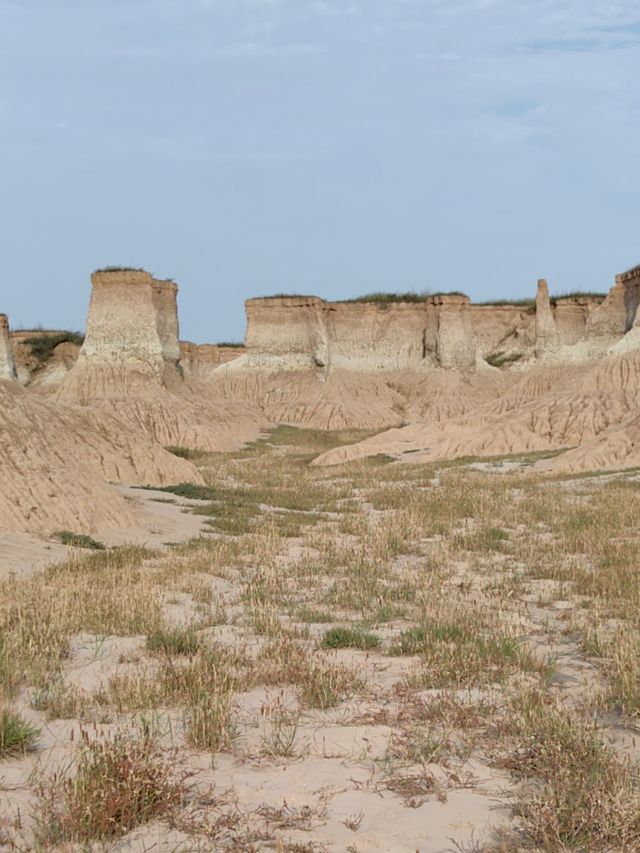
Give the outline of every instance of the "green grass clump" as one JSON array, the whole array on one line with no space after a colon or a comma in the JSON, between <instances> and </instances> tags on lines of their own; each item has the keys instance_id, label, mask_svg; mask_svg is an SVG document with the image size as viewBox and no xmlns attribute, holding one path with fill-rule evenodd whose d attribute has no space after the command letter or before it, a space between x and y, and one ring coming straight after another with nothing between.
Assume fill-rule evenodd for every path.
<instances>
[{"instance_id":1,"label":"green grass clump","mask_svg":"<svg viewBox=\"0 0 640 853\"><path fill-rule=\"evenodd\" d=\"M220 342L215 345L221 348L229 348L244 349L245 345L244 342L232 341L223 341L225 342Z\"/></svg>"},{"instance_id":2,"label":"green grass clump","mask_svg":"<svg viewBox=\"0 0 640 853\"><path fill-rule=\"evenodd\" d=\"M502 299L486 300L473 303L477 306L512 306L528 308L534 308L536 304L535 298L525 297L527 298L513 299Z\"/></svg>"},{"instance_id":3,"label":"green grass clump","mask_svg":"<svg viewBox=\"0 0 640 853\"><path fill-rule=\"evenodd\" d=\"M498 368L518 361L523 358L523 353L506 353L501 351L485 356L485 361L490 365Z\"/></svg>"},{"instance_id":4,"label":"green grass clump","mask_svg":"<svg viewBox=\"0 0 640 853\"><path fill-rule=\"evenodd\" d=\"M106 546L100 542L87 535L74 533L70 531L59 531L53 535L63 544L68 546L93 550L106 550Z\"/></svg>"},{"instance_id":5,"label":"green grass clump","mask_svg":"<svg viewBox=\"0 0 640 853\"><path fill-rule=\"evenodd\" d=\"M20 715L4 707L0 712L0 758L6 758L24 754L34 748L40 731Z\"/></svg>"},{"instance_id":6,"label":"green grass clump","mask_svg":"<svg viewBox=\"0 0 640 853\"><path fill-rule=\"evenodd\" d=\"M148 651L156 653L160 652L170 655L190 655L195 653L200 648L200 640L195 630L191 627L175 627L173 628L160 628L148 634L146 640L146 647Z\"/></svg>"},{"instance_id":7,"label":"green grass clump","mask_svg":"<svg viewBox=\"0 0 640 853\"><path fill-rule=\"evenodd\" d=\"M26 338L23 343L30 348L31 355L36 358L41 366L47 363L51 358L56 347L62 343L69 342L81 347L84 341L84 336L78 332L64 330L56 333L36 335Z\"/></svg>"},{"instance_id":8,"label":"green grass clump","mask_svg":"<svg viewBox=\"0 0 640 853\"><path fill-rule=\"evenodd\" d=\"M127 266L113 265L109 265L95 270L94 273L117 272L145 272L144 268L140 267Z\"/></svg>"},{"instance_id":9,"label":"green grass clump","mask_svg":"<svg viewBox=\"0 0 640 853\"><path fill-rule=\"evenodd\" d=\"M202 451L192 448L180 446L167 446L165 449L173 455L188 460L198 460L204 455Z\"/></svg>"},{"instance_id":10,"label":"green grass clump","mask_svg":"<svg viewBox=\"0 0 640 853\"><path fill-rule=\"evenodd\" d=\"M340 627L335 627L326 631L323 637L321 645L325 648L354 648L364 650L378 648L381 642L380 638L375 634L358 628Z\"/></svg>"},{"instance_id":11,"label":"green grass clump","mask_svg":"<svg viewBox=\"0 0 640 853\"><path fill-rule=\"evenodd\" d=\"M191 483L182 483L180 484L160 487L150 486L144 487L151 490L169 493L188 499L207 501L218 500L220 497L220 491L214 487L199 485Z\"/></svg>"}]
</instances>

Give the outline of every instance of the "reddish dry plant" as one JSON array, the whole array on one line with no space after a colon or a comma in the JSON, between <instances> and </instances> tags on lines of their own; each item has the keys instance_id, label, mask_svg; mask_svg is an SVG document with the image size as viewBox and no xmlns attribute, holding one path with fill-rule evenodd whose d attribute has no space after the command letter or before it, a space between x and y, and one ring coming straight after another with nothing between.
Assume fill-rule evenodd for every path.
<instances>
[{"instance_id":1,"label":"reddish dry plant","mask_svg":"<svg viewBox=\"0 0 640 853\"><path fill-rule=\"evenodd\" d=\"M184 799L184 779L176 779L172 765L163 755L157 743L147 736L137 739L129 735L118 734L106 741L90 741L83 731L84 745L77 759L75 776L55 776L39 785L38 792L39 801L37 831L37 840L44 845L72 842L82 843L119 837L152 819L170 814Z\"/></svg>"}]
</instances>

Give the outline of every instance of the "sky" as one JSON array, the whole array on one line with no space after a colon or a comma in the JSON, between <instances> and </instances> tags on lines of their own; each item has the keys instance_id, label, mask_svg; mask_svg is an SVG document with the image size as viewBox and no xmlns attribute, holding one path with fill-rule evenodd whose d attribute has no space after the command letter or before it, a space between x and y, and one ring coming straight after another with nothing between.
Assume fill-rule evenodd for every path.
<instances>
[{"instance_id":1,"label":"sky","mask_svg":"<svg viewBox=\"0 0 640 853\"><path fill-rule=\"evenodd\" d=\"M292 291L338 300L377 290L462 290L477 300L532 296L538 278L547 277L552 293L609 289L615 274L640 262L640 4L635 0L159 0L0 0L0 312L8 313L12 326L84 329L92 270L107 265L135 265L178 282L181 338L199 342L242 340L245 323L243 301L252 296Z\"/></svg>"}]
</instances>

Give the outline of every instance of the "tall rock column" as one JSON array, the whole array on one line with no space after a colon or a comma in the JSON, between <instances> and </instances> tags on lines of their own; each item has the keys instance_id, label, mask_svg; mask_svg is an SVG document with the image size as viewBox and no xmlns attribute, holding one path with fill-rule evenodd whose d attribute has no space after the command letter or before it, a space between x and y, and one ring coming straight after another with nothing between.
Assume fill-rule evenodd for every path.
<instances>
[{"instance_id":1,"label":"tall rock column","mask_svg":"<svg viewBox=\"0 0 640 853\"><path fill-rule=\"evenodd\" d=\"M0 314L0 379L14 381L17 377L14 360L13 351L9 335L9 327L7 315Z\"/></svg>"},{"instance_id":2,"label":"tall rock column","mask_svg":"<svg viewBox=\"0 0 640 853\"><path fill-rule=\"evenodd\" d=\"M535 356L540 358L558 349L560 342L550 301L547 283L545 279L540 279L537 286L536 303L535 344Z\"/></svg>"},{"instance_id":3,"label":"tall rock column","mask_svg":"<svg viewBox=\"0 0 640 853\"><path fill-rule=\"evenodd\" d=\"M142 396L154 393L154 387L178 373L177 368L181 353L178 340L177 285L171 281L159 281L143 270L125 270L97 271L92 276L92 290L85 339L76 364L64 379L59 394L62 398L71 398L86 402L91 398L136 393Z\"/></svg>"}]
</instances>

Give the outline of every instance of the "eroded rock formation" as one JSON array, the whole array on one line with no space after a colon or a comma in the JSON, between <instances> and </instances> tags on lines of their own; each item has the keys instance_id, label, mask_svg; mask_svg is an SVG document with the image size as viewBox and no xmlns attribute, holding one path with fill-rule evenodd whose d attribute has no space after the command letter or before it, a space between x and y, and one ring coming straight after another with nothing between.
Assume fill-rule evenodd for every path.
<instances>
[{"instance_id":1,"label":"eroded rock formation","mask_svg":"<svg viewBox=\"0 0 640 853\"><path fill-rule=\"evenodd\" d=\"M17 382L0 381L0 532L24 531L49 534L58 530L92 533L104 527L125 527L136 523L136 510L107 481L158 485L187 481L202 482L201 475L192 464L169 453L138 430L123 422L112 412L57 405L21 387Z\"/></svg>"},{"instance_id":2,"label":"eroded rock formation","mask_svg":"<svg viewBox=\"0 0 640 853\"><path fill-rule=\"evenodd\" d=\"M181 446L206 450L231 449L257 437L265 423L264 417L247 403L217 399L209 386L185 378L180 361L182 353L178 338L177 285L172 281L157 280L148 273L138 270L110 270L92 275L92 291L85 340L75 365L64 378L57 395L59 402L78 403L109 413L114 412L134 432L142 432L162 446Z\"/></svg>"},{"instance_id":3,"label":"eroded rock formation","mask_svg":"<svg viewBox=\"0 0 640 853\"><path fill-rule=\"evenodd\" d=\"M9 325L7 316L4 314L0 314L0 380L15 380L17 377L12 346L9 334Z\"/></svg>"},{"instance_id":4,"label":"eroded rock formation","mask_svg":"<svg viewBox=\"0 0 640 853\"><path fill-rule=\"evenodd\" d=\"M91 278L92 288L85 339L78 356L78 361L63 384L62 396L85 403L95 398L134 392L146 396L155 394L157 386L177 378L180 350L178 341L177 286L174 282L156 280L149 273L138 270L114 270L94 273Z\"/></svg>"}]
</instances>

